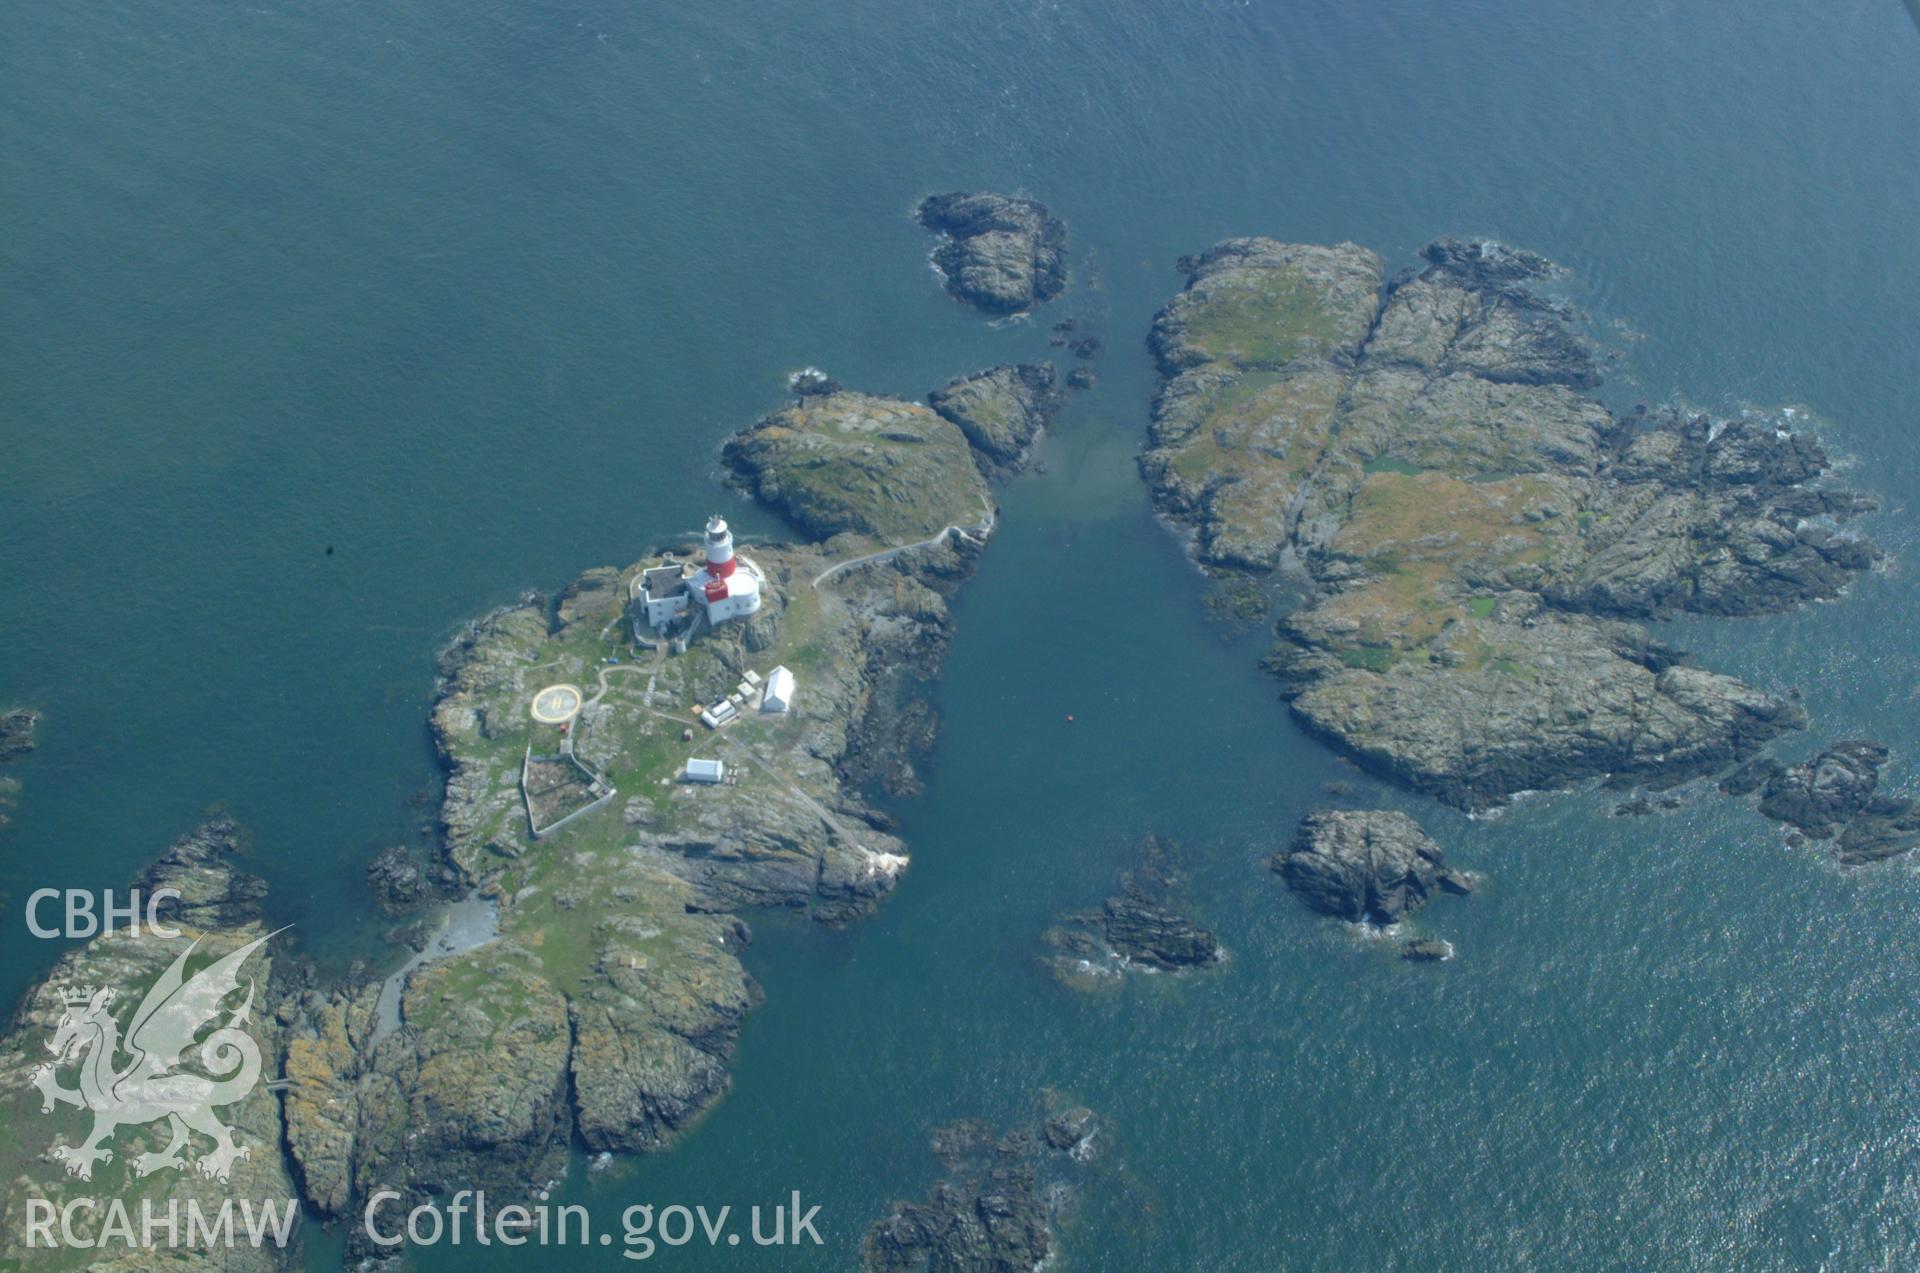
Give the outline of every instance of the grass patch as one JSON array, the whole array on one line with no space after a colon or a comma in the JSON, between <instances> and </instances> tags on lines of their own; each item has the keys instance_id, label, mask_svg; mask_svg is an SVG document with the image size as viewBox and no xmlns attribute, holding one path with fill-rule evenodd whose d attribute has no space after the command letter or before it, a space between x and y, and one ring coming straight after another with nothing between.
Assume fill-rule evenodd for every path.
<instances>
[{"instance_id":1,"label":"grass patch","mask_svg":"<svg viewBox=\"0 0 1920 1273\"><path fill-rule=\"evenodd\" d=\"M1186 323L1186 343L1209 359L1248 368L1274 368L1309 357L1323 357L1360 339L1369 315L1328 295L1324 286L1293 270L1262 270L1251 283L1219 287Z\"/></svg>"},{"instance_id":2,"label":"grass patch","mask_svg":"<svg viewBox=\"0 0 1920 1273\"><path fill-rule=\"evenodd\" d=\"M1391 649L1374 646L1357 646L1341 650L1339 656L1342 662L1349 667L1381 674L1387 672L1396 661L1395 652Z\"/></svg>"}]
</instances>

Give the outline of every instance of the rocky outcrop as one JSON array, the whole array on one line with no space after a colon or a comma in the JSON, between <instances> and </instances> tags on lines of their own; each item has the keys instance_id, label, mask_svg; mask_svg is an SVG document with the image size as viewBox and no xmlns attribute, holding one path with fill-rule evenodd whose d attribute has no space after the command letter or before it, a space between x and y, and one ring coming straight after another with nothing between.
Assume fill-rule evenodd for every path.
<instances>
[{"instance_id":1,"label":"rocky outcrop","mask_svg":"<svg viewBox=\"0 0 1920 1273\"><path fill-rule=\"evenodd\" d=\"M598 946L594 974L568 999L574 1039L571 1063L580 1137L594 1151L650 1152L671 1144L727 1089L727 1069L743 1018L764 998L758 986L739 964L737 955L750 938L745 925L727 916L702 916L671 935L671 957L660 957L663 932L645 921L610 922Z\"/></svg>"},{"instance_id":2,"label":"rocky outcrop","mask_svg":"<svg viewBox=\"0 0 1920 1273\"><path fill-rule=\"evenodd\" d=\"M1861 739L1847 743L1837 743L1816 757L1771 775L1761 789L1761 813L1777 822L1786 822L1817 839L1826 839L1865 809L1880 784L1880 768L1888 759L1884 743Z\"/></svg>"},{"instance_id":3,"label":"rocky outcrop","mask_svg":"<svg viewBox=\"0 0 1920 1273\"><path fill-rule=\"evenodd\" d=\"M1740 796L1758 790L1760 814L1794 827L1801 836L1816 840L1835 839L1833 855L1845 865L1867 865L1920 847L1920 804L1910 799L1879 794L1881 771L1890 754L1883 743L1860 738L1837 743L1808 760L1787 768L1770 757L1759 757L1720 781L1721 791Z\"/></svg>"},{"instance_id":4,"label":"rocky outcrop","mask_svg":"<svg viewBox=\"0 0 1920 1273\"><path fill-rule=\"evenodd\" d=\"M933 256L951 294L986 311L1003 314L1021 312L1058 296L1065 286L1066 227L1038 202L986 192L955 192L927 197L915 214L921 225L946 237Z\"/></svg>"},{"instance_id":5,"label":"rocky outcrop","mask_svg":"<svg viewBox=\"0 0 1920 1273\"><path fill-rule=\"evenodd\" d=\"M1725 770L1805 719L1792 700L1689 665L1631 621L1680 613L1757 614L1834 596L1878 554L1838 525L1869 506L1862 498L1820 485L1828 460L1791 414L1721 420L1675 410L1615 416L1586 393L1599 378L1566 310L1539 295L1554 269L1539 257L1494 245L1441 241L1427 248L1423 267L1386 282L1380 257L1349 243L1325 248L1237 238L1184 262L1190 281L1156 319L1152 343L1165 377L1143 466L1160 510L1190 532L1195 557L1216 573L1297 573L1309 596L1285 621L1267 665L1282 677L1296 718L1376 771L1466 809L1495 805L1523 790L1560 788L1595 776L1663 783Z\"/></svg>"},{"instance_id":6,"label":"rocky outcrop","mask_svg":"<svg viewBox=\"0 0 1920 1273\"><path fill-rule=\"evenodd\" d=\"M235 867L244 839L231 819L217 814L176 842L134 884L142 890L178 888L183 898L163 908L164 923L181 931L175 939L123 927L66 952L19 1004L0 1043L0 1120L9 1130L0 1158L4 1163L4 1214L21 1218L28 1198L46 1199L58 1209L79 1198L97 1199L95 1207L72 1212L84 1237L97 1238L111 1219L110 1200L124 1207L137 1235L144 1204L163 1217L172 1205L184 1218L194 1206L209 1219L237 1198L290 1219L285 1243L270 1235L258 1248L245 1244L192 1251L192 1268L248 1273L301 1267L299 1196L280 1149L284 1130L280 1099L264 1085L277 1070L284 1043L283 1025L265 1009L288 961L279 941L270 941L246 959L238 988L219 1002L216 1021L243 1029L261 1055L260 1080L233 1103L212 1107L242 1153L212 1174L219 1148L196 1129L178 1164L139 1174L143 1154L158 1154L168 1143L167 1124L122 1125L100 1144L106 1155L74 1175L47 1154L51 1146L81 1146L95 1123L91 1108L46 1101L37 1086L43 1065L53 1062L47 1078L62 1091L83 1090L81 1057L52 1058L46 1047L71 1009L62 992L82 986L116 992L106 1009L122 1036L119 1054L105 1058L117 1073L134 1068L125 1037L137 1009L174 960L198 942L189 978L202 964L270 934L263 917L264 886ZM109 1240L86 1253L86 1268L125 1272L179 1268L186 1252ZM50 1253L25 1250L25 1224L9 1224L0 1235L0 1265L41 1268ZM184 1057L190 1069L201 1065L197 1048Z\"/></svg>"},{"instance_id":7,"label":"rocky outcrop","mask_svg":"<svg viewBox=\"0 0 1920 1273\"><path fill-rule=\"evenodd\" d=\"M563 1174L571 1124L567 1102L570 1044L567 1005L524 952L503 945L423 967L408 982L402 1008L405 1029L380 1039L362 1085L353 1162L359 1196L377 1187L403 1188L413 1195L445 1194L460 1188L483 1188L518 1197Z\"/></svg>"},{"instance_id":8,"label":"rocky outcrop","mask_svg":"<svg viewBox=\"0 0 1920 1273\"><path fill-rule=\"evenodd\" d=\"M1864 866L1906 853L1920 846L1920 803L1907 798L1875 796L1842 830L1834 849L1834 856L1843 865Z\"/></svg>"},{"instance_id":9,"label":"rocky outcrop","mask_svg":"<svg viewBox=\"0 0 1920 1273\"><path fill-rule=\"evenodd\" d=\"M423 855L405 846L392 846L379 853L367 866L367 879L377 903L388 915L408 915L434 900L448 898L458 885L457 875L424 859Z\"/></svg>"},{"instance_id":10,"label":"rocky outcrop","mask_svg":"<svg viewBox=\"0 0 1920 1273\"><path fill-rule=\"evenodd\" d=\"M1411 818L1396 811L1317 811L1306 815L1291 846L1273 859L1272 867L1312 909L1352 922L1386 925L1402 921L1439 893L1467 894L1473 889L1471 877L1447 867L1441 850Z\"/></svg>"},{"instance_id":11,"label":"rocky outcrop","mask_svg":"<svg viewBox=\"0 0 1920 1273\"><path fill-rule=\"evenodd\" d=\"M1037 364L1003 365L958 378L928 396L934 411L958 427L993 473L1005 473L1022 465L1031 445L1062 404L1062 396L1056 385L1056 371L1051 361Z\"/></svg>"},{"instance_id":12,"label":"rocky outcrop","mask_svg":"<svg viewBox=\"0 0 1920 1273\"><path fill-rule=\"evenodd\" d=\"M1048 1116L1042 1126L1042 1135L1049 1147L1061 1152L1070 1153L1089 1149L1099 1128L1099 1118L1092 1110L1084 1106L1067 1106Z\"/></svg>"},{"instance_id":13,"label":"rocky outcrop","mask_svg":"<svg viewBox=\"0 0 1920 1273\"><path fill-rule=\"evenodd\" d=\"M1022 1128L999 1136L983 1123L963 1122L936 1131L932 1149L948 1172L921 1202L896 1202L889 1215L871 1226L862 1245L862 1267L870 1273L906 1273L910 1270L979 1271L1030 1273L1046 1265L1058 1246L1054 1227L1069 1210L1100 1133L1100 1118L1086 1107L1067 1104L1056 1097L1036 1129Z\"/></svg>"},{"instance_id":14,"label":"rocky outcrop","mask_svg":"<svg viewBox=\"0 0 1920 1273\"><path fill-rule=\"evenodd\" d=\"M165 889L178 895L159 900L154 910L164 923L208 931L239 930L262 924L268 888L263 880L239 869L239 859L245 854L246 838L238 824L226 813L213 813L195 831L176 840L140 877L135 886L148 898Z\"/></svg>"},{"instance_id":15,"label":"rocky outcrop","mask_svg":"<svg viewBox=\"0 0 1920 1273\"><path fill-rule=\"evenodd\" d=\"M810 366L791 373L788 378L788 389L800 398L830 395L841 391L843 386L819 368Z\"/></svg>"},{"instance_id":16,"label":"rocky outcrop","mask_svg":"<svg viewBox=\"0 0 1920 1273\"><path fill-rule=\"evenodd\" d=\"M945 526L976 524L991 501L967 438L958 427L925 406L846 391L806 399L777 411L728 442L721 458L731 482L771 506L806 535L822 541L847 531L901 544L937 535Z\"/></svg>"},{"instance_id":17,"label":"rocky outcrop","mask_svg":"<svg viewBox=\"0 0 1920 1273\"><path fill-rule=\"evenodd\" d=\"M1839 742L1808 761L1773 773L1761 787L1760 812L1772 820L1787 822L1813 838L1827 838L1867 808L1878 784L1880 769L1890 754L1884 745L1870 740Z\"/></svg>"},{"instance_id":18,"label":"rocky outcrop","mask_svg":"<svg viewBox=\"0 0 1920 1273\"><path fill-rule=\"evenodd\" d=\"M1121 892L1107 898L1099 910L1067 913L1041 936L1048 964L1064 984L1083 989L1115 984L1127 969L1170 971L1210 967L1224 959L1224 951L1215 935L1186 916L1176 905L1186 882L1176 863L1176 849L1150 835L1142 846L1140 862L1123 877Z\"/></svg>"},{"instance_id":19,"label":"rocky outcrop","mask_svg":"<svg viewBox=\"0 0 1920 1273\"><path fill-rule=\"evenodd\" d=\"M1297 719L1372 769L1462 808L1486 807L1521 791L1557 789L1602 774L1620 781L1672 781L1717 772L1806 720L1797 702L1697 667L1669 663L1671 653L1643 642L1639 630L1548 610L1532 595L1501 598L1486 620L1458 623L1434 634L1428 660L1407 669L1375 658L1371 647L1345 648L1325 624L1338 611L1316 607L1289 616L1281 630L1292 643L1278 646L1268 664L1287 678Z\"/></svg>"},{"instance_id":20,"label":"rocky outcrop","mask_svg":"<svg viewBox=\"0 0 1920 1273\"><path fill-rule=\"evenodd\" d=\"M287 1028L285 1116L288 1148L297 1166L304 1195L318 1214L329 1219L346 1213L353 1186L353 1152L359 1114L358 1082L366 1067L373 1048L377 987L362 987L329 995L314 989L288 999L279 1009L280 1022Z\"/></svg>"}]
</instances>

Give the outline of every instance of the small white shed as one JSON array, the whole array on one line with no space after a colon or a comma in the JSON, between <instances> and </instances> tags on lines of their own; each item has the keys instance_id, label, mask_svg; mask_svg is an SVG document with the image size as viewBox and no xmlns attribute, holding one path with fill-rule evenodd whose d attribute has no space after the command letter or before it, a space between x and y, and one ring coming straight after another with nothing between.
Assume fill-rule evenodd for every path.
<instances>
[{"instance_id":1,"label":"small white shed","mask_svg":"<svg viewBox=\"0 0 1920 1273\"><path fill-rule=\"evenodd\" d=\"M785 712L790 710L796 686L793 674L783 666L778 666L768 675L761 703L763 712Z\"/></svg>"},{"instance_id":2,"label":"small white shed","mask_svg":"<svg viewBox=\"0 0 1920 1273\"><path fill-rule=\"evenodd\" d=\"M725 768L723 760L691 758L686 763L683 776L686 781L700 783L717 784L725 781Z\"/></svg>"}]
</instances>

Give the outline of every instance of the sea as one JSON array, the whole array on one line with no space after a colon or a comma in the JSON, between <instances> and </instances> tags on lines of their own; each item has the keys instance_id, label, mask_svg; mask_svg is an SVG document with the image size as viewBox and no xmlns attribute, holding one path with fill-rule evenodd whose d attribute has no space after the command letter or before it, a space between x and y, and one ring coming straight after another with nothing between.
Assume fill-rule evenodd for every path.
<instances>
[{"instance_id":1,"label":"sea","mask_svg":"<svg viewBox=\"0 0 1920 1273\"><path fill-rule=\"evenodd\" d=\"M694 1269L850 1269L869 1223L940 1178L928 1136L956 1118L1018 1127L1048 1089L1104 1115L1101 1162L1061 1224L1055 1270L1909 1270L1920 1266L1920 861L1849 872L1708 788L1654 818L1611 818L1618 792L1533 797L1477 820L1383 788L1298 731L1258 663L1265 636L1224 631L1135 471L1156 380L1144 335L1181 280L1175 259L1233 234L1366 244L1402 267L1434 236L1490 236L1555 258L1610 357L1608 401L1805 411L1852 483L1883 503L1864 524L1891 560L1842 599L1784 617L1662 625L1706 664L1803 697L1813 722L1784 758L1865 733L1891 745L1890 785L1920 787L1915 484L1920 483L1920 31L1901 0L431 0L100 0L9 9L0 67L0 697L45 713L0 850L0 998L12 1004L64 948L27 934L24 900L37 887L116 889L215 804L244 822L275 914L324 968L397 960L363 878L372 854L430 840L439 778L425 726L439 650L474 616L727 515L749 543L787 532L714 481L719 443L782 401L789 371L816 364L849 386L911 398L978 366L1049 356L1048 325L1071 316L1105 348L1027 474L1003 489L1000 530L959 602L924 795L892 804L915 860L875 916L840 931L759 915L748 965L768 994L741 1034L731 1094L671 1153L574 1169L552 1192L614 1229L629 1206L818 1204L819 1247L660 1246L649 1264ZM1428 907L1408 930L1453 941L1456 960L1411 966L1390 942L1308 914L1266 866L1329 783L1415 814L1484 888ZM1181 844L1196 912L1230 952L1219 970L1079 995L1037 966L1036 936L1058 912L1098 903L1151 831ZM911 210L927 193L978 187L1040 198L1069 224L1072 286L1029 321L991 322L942 293ZM622 1246L516 1251L468 1246L422 1253L423 1269L624 1268ZM309 1227L310 1267L338 1267L340 1232Z\"/></svg>"}]
</instances>

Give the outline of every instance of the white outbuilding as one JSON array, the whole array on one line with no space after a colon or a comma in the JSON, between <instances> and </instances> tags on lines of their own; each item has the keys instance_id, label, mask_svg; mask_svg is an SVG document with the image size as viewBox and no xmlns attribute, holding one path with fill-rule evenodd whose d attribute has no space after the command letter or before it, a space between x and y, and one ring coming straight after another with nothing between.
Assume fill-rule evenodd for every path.
<instances>
[{"instance_id":1,"label":"white outbuilding","mask_svg":"<svg viewBox=\"0 0 1920 1273\"><path fill-rule=\"evenodd\" d=\"M717 784L725 782L725 768L723 760L691 758L686 763L683 777L687 782Z\"/></svg>"},{"instance_id":2,"label":"white outbuilding","mask_svg":"<svg viewBox=\"0 0 1920 1273\"><path fill-rule=\"evenodd\" d=\"M776 713L790 710L796 686L793 674L785 666L778 666L768 675L762 697L761 707L763 712Z\"/></svg>"}]
</instances>

